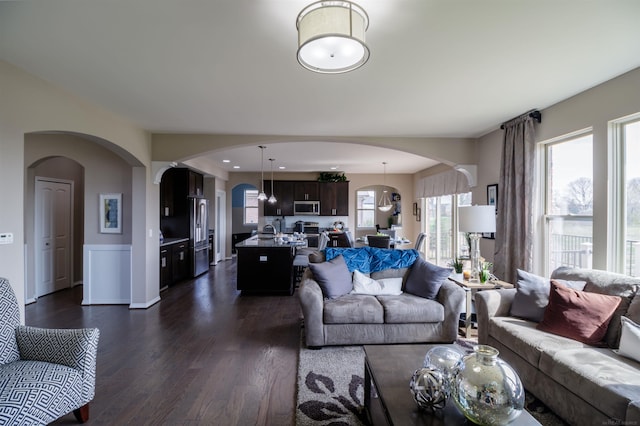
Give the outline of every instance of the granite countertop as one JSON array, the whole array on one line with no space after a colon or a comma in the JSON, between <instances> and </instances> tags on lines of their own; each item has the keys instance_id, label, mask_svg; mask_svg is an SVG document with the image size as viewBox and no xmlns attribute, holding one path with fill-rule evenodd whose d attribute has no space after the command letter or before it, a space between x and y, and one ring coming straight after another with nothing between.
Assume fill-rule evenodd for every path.
<instances>
[{"instance_id":1,"label":"granite countertop","mask_svg":"<svg viewBox=\"0 0 640 426\"><path fill-rule=\"evenodd\" d=\"M164 238L164 240L160 243L160 247L162 247L170 245L189 241L188 237L185 238L175 237L173 238Z\"/></svg>"},{"instance_id":2,"label":"granite countertop","mask_svg":"<svg viewBox=\"0 0 640 426\"><path fill-rule=\"evenodd\" d=\"M255 235L235 245L236 248L255 247L259 247L266 248L264 247L277 248L290 248L296 246L302 245L306 245L306 242L302 241L294 242L289 242L277 243L273 236L263 236Z\"/></svg>"}]
</instances>

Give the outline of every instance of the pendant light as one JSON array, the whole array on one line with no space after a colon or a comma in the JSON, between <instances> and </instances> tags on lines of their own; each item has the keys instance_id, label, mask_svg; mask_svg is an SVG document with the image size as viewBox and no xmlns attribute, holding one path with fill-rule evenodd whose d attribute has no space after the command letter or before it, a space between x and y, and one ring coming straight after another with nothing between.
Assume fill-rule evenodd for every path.
<instances>
[{"instance_id":1,"label":"pendant light","mask_svg":"<svg viewBox=\"0 0 640 426\"><path fill-rule=\"evenodd\" d=\"M383 212L388 212L393 206L391 202L390 198L386 189L386 162L383 162L384 172L384 187L382 196L380 198L378 205L378 210L382 211Z\"/></svg>"},{"instance_id":2,"label":"pendant light","mask_svg":"<svg viewBox=\"0 0 640 426\"><path fill-rule=\"evenodd\" d=\"M259 201L263 201L267 199L267 197L264 191L264 177L263 162L263 158L264 150L267 146L258 146L261 150L261 191L258 196L257 198Z\"/></svg>"},{"instance_id":3,"label":"pendant light","mask_svg":"<svg viewBox=\"0 0 640 426\"><path fill-rule=\"evenodd\" d=\"M271 194L268 200L269 203L273 204L277 202L277 200L274 194L274 190L273 175L273 162L276 160L272 158L268 159L271 163Z\"/></svg>"}]
</instances>

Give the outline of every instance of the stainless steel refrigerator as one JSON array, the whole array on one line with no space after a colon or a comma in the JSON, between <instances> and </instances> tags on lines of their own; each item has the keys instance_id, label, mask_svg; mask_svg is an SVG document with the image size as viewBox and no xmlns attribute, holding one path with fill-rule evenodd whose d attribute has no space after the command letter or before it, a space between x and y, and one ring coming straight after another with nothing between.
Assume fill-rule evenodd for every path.
<instances>
[{"instance_id":1,"label":"stainless steel refrigerator","mask_svg":"<svg viewBox=\"0 0 640 426\"><path fill-rule=\"evenodd\" d=\"M202 274L208 271L209 267L208 226L208 200L200 198L189 198L189 228L190 232L189 241L189 248L191 264L191 275L194 277Z\"/></svg>"}]
</instances>

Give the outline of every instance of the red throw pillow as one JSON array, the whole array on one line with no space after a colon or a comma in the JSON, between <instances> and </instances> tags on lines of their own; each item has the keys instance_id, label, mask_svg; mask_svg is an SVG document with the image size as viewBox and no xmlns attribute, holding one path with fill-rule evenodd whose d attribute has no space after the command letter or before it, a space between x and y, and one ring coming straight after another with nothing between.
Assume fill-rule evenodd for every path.
<instances>
[{"instance_id":1,"label":"red throw pillow","mask_svg":"<svg viewBox=\"0 0 640 426\"><path fill-rule=\"evenodd\" d=\"M549 303L545 310L543 320L536 326L540 330L566 337L594 346L601 346L611 319L616 309L621 302L621 298L617 296L604 295L596 293L575 290L551 279Z\"/></svg>"}]
</instances>

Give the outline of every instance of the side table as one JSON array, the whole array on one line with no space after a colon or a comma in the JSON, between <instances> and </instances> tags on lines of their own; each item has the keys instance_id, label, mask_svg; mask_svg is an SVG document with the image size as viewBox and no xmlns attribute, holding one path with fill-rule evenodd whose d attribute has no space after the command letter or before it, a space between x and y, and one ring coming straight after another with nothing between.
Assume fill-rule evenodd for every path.
<instances>
[{"instance_id":1,"label":"side table","mask_svg":"<svg viewBox=\"0 0 640 426\"><path fill-rule=\"evenodd\" d=\"M466 294L465 313L465 337L469 339L472 326L471 316L472 310L473 294L477 291L492 289L511 289L516 287L513 284L499 280L492 280L485 283L471 282L467 280L460 280L450 276L449 279L464 289Z\"/></svg>"}]
</instances>

